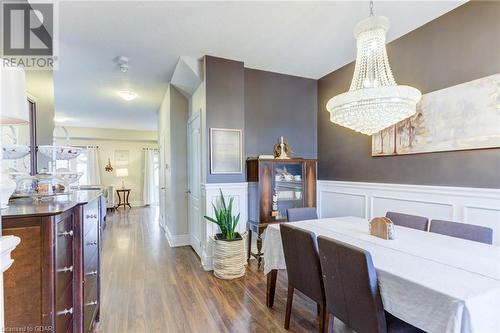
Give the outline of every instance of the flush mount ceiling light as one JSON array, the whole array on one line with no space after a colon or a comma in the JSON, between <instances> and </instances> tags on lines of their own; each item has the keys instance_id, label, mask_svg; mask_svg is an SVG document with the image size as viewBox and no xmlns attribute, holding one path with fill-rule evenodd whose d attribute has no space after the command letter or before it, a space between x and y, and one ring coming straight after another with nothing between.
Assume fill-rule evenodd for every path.
<instances>
[{"instance_id":1,"label":"flush mount ceiling light","mask_svg":"<svg viewBox=\"0 0 500 333\"><path fill-rule=\"evenodd\" d=\"M125 74L128 72L129 68L129 58L124 56L117 56L114 60L121 72ZM117 92L119 93L118 94L123 100L127 101L131 101L138 97L138 94L133 91L129 90L121 90Z\"/></svg>"},{"instance_id":2,"label":"flush mount ceiling light","mask_svg":"<svg viewBox=\"0 0 500 333\"><path fill-rule=\"evenodd\" d=\"M135 92L127 90L120 90L122 91L118 91L118 95L124 100L127 101L131 101L135 99L138 96Z\"/></svg>"},{"instance_id":3,"label":"flush mount ceiling light","mask_svg":"<svg viewBox=\"0 0 500 333\"><path fill-rule=\"evenodd\" d=\"M367 135L372 135L415 114L417 104L421 97L421 92L413 87L401 85L397 85L390 67L386 51L386 33L391 25L387 17L373 15L373 1L370 1L370 16L357 24L354 29L354 35L357 40L357 54L353 78L348 92L335 96L328 101L326 107L330 114L330 118L332 122Z\"/></svg>"}]
</instances>

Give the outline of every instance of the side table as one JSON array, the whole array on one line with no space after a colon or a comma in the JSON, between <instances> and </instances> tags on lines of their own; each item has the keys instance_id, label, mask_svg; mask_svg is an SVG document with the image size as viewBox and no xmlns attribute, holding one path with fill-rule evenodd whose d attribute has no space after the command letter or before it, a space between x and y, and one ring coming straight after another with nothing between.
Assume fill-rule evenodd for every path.
<instances>
[{"instance_id":1,"label":"side table","mask_svg":"<svg viewBox=\"0 0 500 333\"><path fill-rule=\"evenodd\" d=\"M121 206L132 208L129 202L129 198L131 190L132 189L118 189L116 190L119 202L117 206L116 207L117 209Z\"/></svg>"},{"instance_id":2,"label":"side table","mask_svg":"<svg viewBox=\"0 0 500 333\"><path fill-rule=\"evenodd\" d=\"M247 260L250 260L251 256L257 259L257 264L259 269L261 264L263 255L262 251L262 240L261 236L264 231L268 225L278 223L280 222L261 223L254 221L249 220L247 223L248 235L248 241ZM252 232L257 234L256 246L257 244L257 253L253 253L251 250L252 238Z\"/></svg>"}]
</instances>

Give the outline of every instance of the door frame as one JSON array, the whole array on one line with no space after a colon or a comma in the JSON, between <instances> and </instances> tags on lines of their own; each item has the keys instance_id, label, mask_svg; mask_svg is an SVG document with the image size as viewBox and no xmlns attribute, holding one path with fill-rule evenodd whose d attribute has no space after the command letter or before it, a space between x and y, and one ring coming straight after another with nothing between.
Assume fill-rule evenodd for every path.
<instances>
[{"instance_id":1,"label":"door frame","mask_svg":"<svg viewBox=\"0 0 500 333\"><path fill-rule=\"evenodd\" d=\"M189 243L200 258L202 257L203 239L203 232L201 212L202 212L202 189L201 185L202 169L201 164L202 158L202 129L201 108L199 111L192 114L189 118L187 122L187 169L188 179L187 183L188 187L187 192L188 213L187 211L188 223ZM198 142L200 163L198 170L199 173L198 178L198 184L194 185L198 188L199 197L198 198L198 206L199 214L198 219L193 223L197 223L200 231L200 235L196 235L194 230L192 230L192 216L191 207L192 203L191 198L191 190L192 161L191 159L192 153L191 149L192 145L191 128L194 121L199 121L199 131L200 133Z\"/></svg>"}]
</instances>

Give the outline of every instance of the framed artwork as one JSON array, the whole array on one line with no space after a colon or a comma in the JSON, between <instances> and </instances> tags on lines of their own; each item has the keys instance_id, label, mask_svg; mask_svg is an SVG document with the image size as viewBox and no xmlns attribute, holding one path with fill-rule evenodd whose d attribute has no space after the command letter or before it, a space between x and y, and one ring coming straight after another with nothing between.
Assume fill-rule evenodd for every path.
<instances>
[{"instance_id":1,"label":"framed artwork","mask_svg":"<svg viewBox=\"0 0 500 333\"><path fill-rule=\"evenodd\" d=\"M238 174L243 172L242 163L242 130L236 129L230 129L210 128L210 166L211 174Z\"/></svg>"},{"instance_id":2,"label":"framed artwork","mask_svg":"<svg viewBox=\"0 0 500 333\"><path fill-rule=\"evenodd\" d=\"M372 156L385 156L475 149L496 148L500 146L500 74L493 75L425 94L418 105L416 114L409 118L372 136Z\"/></svg>"},{"instance_id":3,"label":"framed artwork","mask_svg":"<svg viewBox=\"0 0 500 333\"><path fill-rule=\"evenodd\" d=\"M129 150L115 150L114 155L115 161L115 165L118 166L128 166L129 162Z\"/></svg>"}]
</instances>

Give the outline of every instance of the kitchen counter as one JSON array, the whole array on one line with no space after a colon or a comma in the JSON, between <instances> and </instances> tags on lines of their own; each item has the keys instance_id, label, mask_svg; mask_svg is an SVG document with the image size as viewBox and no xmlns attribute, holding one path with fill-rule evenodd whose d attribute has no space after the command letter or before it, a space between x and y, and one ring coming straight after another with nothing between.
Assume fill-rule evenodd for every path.
<instances>
[{"instance_id":1,"label":"kitchen counter","mask_svg":"<svg viewBox=\"0 0 500 333\"><path fill-rule=\"evenodd\" d=\"M50 216L51 215L56 215L71 209L78 205L83 205L93 200L103 193L99 190L77 190L70 194L46 198L42 200L35 200L31 198L24 198L14 199L9 202L9 207L0 211L3 218L12 217Z\"/></svg>"},{"instance_id":2,"label":"kitchen counter","mask_svg":"<svg viewBox=\"0 0 500 333\"><path fill-rule=\"evenodd\" d=\"M46 198L42 200L23 198L11 200L8 208L1 210L2 218L2 235L19 242L6 263L12 265L4 274L4 295L5 303L4 310L5 318L4 323L6 330L13 331L19 328L34 332L44 327L55 333L92 333L95 323L99 321L100 297L100 268L101 228L105 214L105 206L101 190L86 190L76 190L70 194Z\"/></svg>"}]
</instances>

